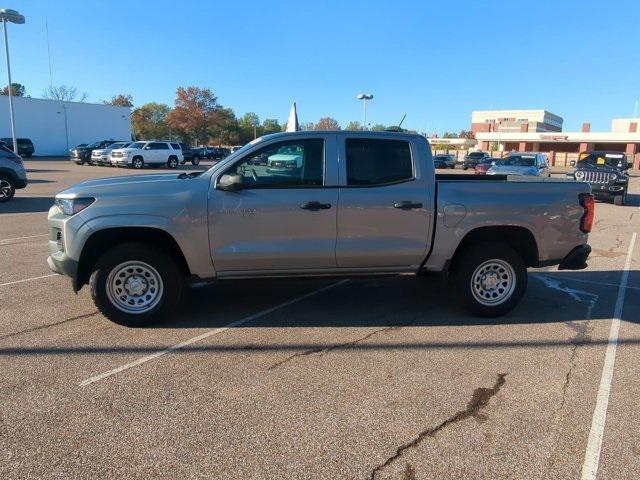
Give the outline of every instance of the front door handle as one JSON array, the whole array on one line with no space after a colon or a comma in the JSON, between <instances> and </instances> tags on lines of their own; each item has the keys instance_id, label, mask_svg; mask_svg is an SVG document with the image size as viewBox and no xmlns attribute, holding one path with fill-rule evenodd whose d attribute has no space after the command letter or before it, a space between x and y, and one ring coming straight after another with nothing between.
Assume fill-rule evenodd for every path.
<instances>
[{"instance_id":1,"label":"front door handle","mask_svg":"<svg viewBox=\"0 0 640 480\"><path fill-rule=\"evenodd\" d=\"M310 201L300 205L301 210L302 209L313 211L324 210L329 209L331 208L331 204L327 203L322 203L318 201Z\"/></svg>"},{"instance_id":2,"label":"front door handle","mask_svg":"<svg viewBox=\"0 0 640 480\"><path fill-rule=\"evenodd\" d=\"M403 201L401 202L397 202L393 204L394 208L400 209L404 210L419 209L423 207L422 203L413 202L409 201Z\"/></svg>"}]
</instances>

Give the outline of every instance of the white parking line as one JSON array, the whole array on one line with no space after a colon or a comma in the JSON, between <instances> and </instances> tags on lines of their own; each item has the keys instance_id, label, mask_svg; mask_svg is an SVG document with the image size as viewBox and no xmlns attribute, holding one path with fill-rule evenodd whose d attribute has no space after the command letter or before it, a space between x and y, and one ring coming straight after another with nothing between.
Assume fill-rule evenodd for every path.
<instances>
[{"instance_id":1,"label":"white parking line","mask_svg":"<svg viewBox=\"0 0 640 480\"><path fill-rule=\"evenodd\" d=\"M597 396L595 409L593 414L592 423L585 454L582 470L582 480L595 480L597 475L605 425L612 380L614 371L615 360L619 329L621 320L630 267L637 234L635 231L632 235L618 292L614 315L612 320L602 373L601 380Z\"/></svg>"},{"instance_id":2,"label":"white parking line","mask_svg":"<svg viewBox=\"0 0 640 480\"><path fill-rule=\"evenodd\" d=\"M51 274L35 277L4 283L0 284L0 287L13 285L36 280L43 279L56 276L60 276L60 275L56 273L52 273L54 274Z\"/></svg>"},{"instance_id":3,"label":"white parking line","mask_svg":"<svg viewBox=\"0 0 640 480\"><path fill-rule=\"evenodd\" d=\"M49 235L47 234L42 234L38 235L35 235L19 237L15 237L6 239L0 239L0 245L1 245L5 242L9 242L19 240L23 240L37 238L46 237Z\"/></svg>"},{"instance_id":4,"label":"white parking line","mask_svg":"<svg viewBox=\"0 0 640 480\"><path fill-rule=\"evenodd\" d=\"M214 329L159 351L98 375L92 377L80 382L79 386L84 387L91 384L126 370L140 365L160 357L166 354L180 349L205 339L222 333L229 329L260 318L278 310L294 304L318 294L348 282L350 280L343 280L318 289L275 306L251 315L230 323L222 327Z\"/></svg>"}]
</instances>

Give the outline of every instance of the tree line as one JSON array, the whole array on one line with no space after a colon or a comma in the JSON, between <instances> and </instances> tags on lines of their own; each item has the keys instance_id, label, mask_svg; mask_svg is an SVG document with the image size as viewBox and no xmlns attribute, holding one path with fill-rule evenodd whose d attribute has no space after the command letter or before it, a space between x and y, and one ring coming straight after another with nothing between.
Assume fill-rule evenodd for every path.
<instances>
[{"instance_id":1,"label":"tree line","mask_svg":"<svg viewBox=\"0 0 640 480\"><path fill-rule=\"evenodd\" d=\"M274 118L265 118L262 122L256 113L248 112L238 118L233 110L220 104L216 95L208 88L189 86L177 88L173 107L163 103L151 102L135 107L132 95L124 93L115 95L109 100L102 101L105 104L132 108L131 124L134 137L138 140L159 139L173 139L182 141L191 145L242 145L260 136L283 131L287 127ZM76 87L64 85L50 86L43 92L42 97L62 101L86 101L87 94L79 92ZM301 130L342 130L341 126L337 120L331 117L322 117L316 122L308 122L300 124ZM14 83L0 90L0 94L8 95L9 87L13 96L26 96L26 89L23 84ZM367 128L374 131L402 130L398 127L375 124ZM471 132L463 131L458 134L450 132L444 133L444 138L470 138ZM364 130L363 125L357 121L351 121L343 129L348 130Z\"/></svg>"}]
</instances>

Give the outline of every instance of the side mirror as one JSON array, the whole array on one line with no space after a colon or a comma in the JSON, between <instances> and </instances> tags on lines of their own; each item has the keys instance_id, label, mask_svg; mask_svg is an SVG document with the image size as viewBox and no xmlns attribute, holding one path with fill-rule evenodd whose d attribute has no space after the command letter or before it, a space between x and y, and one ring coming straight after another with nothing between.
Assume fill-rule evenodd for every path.
<instances>
[{"instance_id":1,"label":"side mirror","mask_svg":"<svg viewBox=\"0 0 640 480\"><path fill-rule=\"evenodd\" d=\"M575 160L571 160L570 162L570 166L573 167L577 166L576 165L576 161Z\"/></svg>"},{"instance_id":2,"label":"side mirror","mask_svg":"<svg viewBox=\"0 0 640 480\"><path fill-rule=\"evenodd\" d=\"M150 145L149 147L148 145L144 147L143 150L150 150Z\"/></svg>"},{"instance_id":3,"label":"side mirror","mask_svg":"<svg viewBox=\"0 0 640 480\"><path fill-rule=\"evenodd\" d=\"M242 189L242 176L235 174L224 174L218 179L217 184L217 189L225 191L233 192L238 191Z\"/></svg>"}]
</instances>

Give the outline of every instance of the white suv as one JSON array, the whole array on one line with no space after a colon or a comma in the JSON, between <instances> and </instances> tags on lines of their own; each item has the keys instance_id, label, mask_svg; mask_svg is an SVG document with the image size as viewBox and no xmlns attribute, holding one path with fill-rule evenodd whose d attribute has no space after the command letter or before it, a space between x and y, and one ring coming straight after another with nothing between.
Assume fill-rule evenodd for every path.
<instances>
[{"instance_id":1,"label":"white suv","mask_svg":"<svg viewBox=\"0 0 640 480\"><path fill-rule=\"evenodd\" d=\"M126 148L115 149L110 152L110 158L112 166L126 166L138 169L142 168L146 165L165 165L170 168L175 169L184 159L180 145L176 142L160 141L140 141L132 143Z\"/></svg>"}]
</instances>

